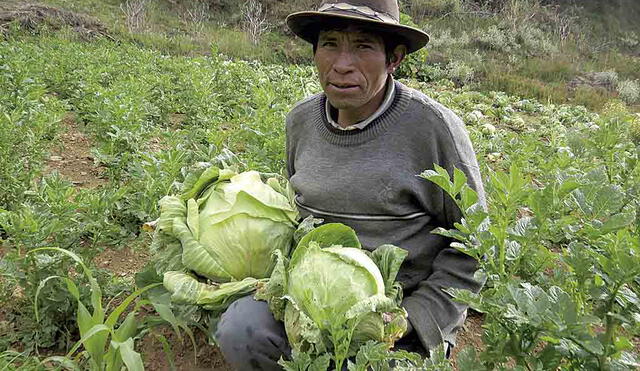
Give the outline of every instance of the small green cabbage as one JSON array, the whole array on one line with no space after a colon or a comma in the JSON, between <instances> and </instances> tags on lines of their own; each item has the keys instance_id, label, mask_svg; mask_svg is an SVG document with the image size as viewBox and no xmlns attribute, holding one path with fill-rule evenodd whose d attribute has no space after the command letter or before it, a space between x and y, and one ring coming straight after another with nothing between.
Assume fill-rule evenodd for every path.
<instances>
[{"instance_id":1,"label":"small green cabbage","mask_svg":"<svg viewBox=\"0 0 640 371\"><path fill-rule=\"evenodd\" d=\"M406 251L391 245L382 245L372 253L362 249L354 231L343 224L327 224L313 230L301 239L289 261L279 252L277 265L268 284L259 290L256 297L268 301L271 309L277 319L283 320L290 344L295 351L313 354L332 353L337 366L349 356L355 355L360 346L371 340L386 343L389 347L406 332L406 311L401 307L402 291L395 278L402 262L406 256Z\"/></svg>"}]
</instances>

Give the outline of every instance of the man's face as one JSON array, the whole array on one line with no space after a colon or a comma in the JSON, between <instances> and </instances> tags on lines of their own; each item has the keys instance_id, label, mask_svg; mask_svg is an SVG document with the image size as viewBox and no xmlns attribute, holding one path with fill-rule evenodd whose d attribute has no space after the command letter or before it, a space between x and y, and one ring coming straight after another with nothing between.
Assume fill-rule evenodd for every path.
<instances>
[{"instance_id":1,"label":"man's face","mask_svg":"<svg viewBox=\"0 0 640 371\"><path fill-rule=\"evenodd\" d=\"M385 85L387 77L393 68L386 63L385 47L382 37L351 28L338 31L320 31L314 60L318 70L320 83L332 106L340 110L358 110L366 107Z\"/></svg>"}]
</instances>

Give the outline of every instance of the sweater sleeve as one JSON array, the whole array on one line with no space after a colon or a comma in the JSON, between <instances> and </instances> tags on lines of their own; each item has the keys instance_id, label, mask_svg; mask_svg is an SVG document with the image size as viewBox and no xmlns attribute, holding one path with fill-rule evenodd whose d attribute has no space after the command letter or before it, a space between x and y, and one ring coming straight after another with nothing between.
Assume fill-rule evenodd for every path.
<instances>
[{"instance_id":1,"label":"sweater sleeve","mask_svg":"<svg viewBox=\"0 0 640 371\"><path fill-rule=\"evenodd\" d=\"M443 289L459 288L477 292L481 289L482 283L475 280L474 275L478 265L475 259L449 246L452 240L442 238L426 240L444 246L435 257L432 266L432 274L425 280L419 283L416 289L404 299L403 304L409 315L409 319L425 349L432 349L445 341L455 345L456 332L463 326L466 315L467 306L456 302ZM449 111L442 115L449 129L450 138L443 151L447 156L441 159L439 165L445 167L452 175L455 166L464 172L471 187L478 192L480 203L486 205L483 187L476 158L470 141L462 123L456 115ZM442 191L436 196L444 198L441 203L443 209L438 217L440 226L453 229L453 224L461 220L461 212L451 198Z\"/></svg>"}]
</instances>

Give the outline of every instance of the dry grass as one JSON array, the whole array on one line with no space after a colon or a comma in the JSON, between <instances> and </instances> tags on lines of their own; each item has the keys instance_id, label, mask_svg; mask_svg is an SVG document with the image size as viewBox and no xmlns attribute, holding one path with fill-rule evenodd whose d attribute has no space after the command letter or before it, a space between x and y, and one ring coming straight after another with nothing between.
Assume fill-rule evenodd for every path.
<instances>
[{"instance_id":1,"label":"dry grass","mask_svg":"<svg viewBox=\"0 0 640 371\"><path fill-rule=\"evenodd\" d=\"M0 6L0 32L7 32L11 23L16 23L22 28L27 30L36 31L44 26L54 30L58 30L65 27L70 27L75 31L85 36L110 36L107 27L94 17L89 16L54 7L31 3L21 4L9 3L4 5Z\"/></svg>"}]
</instances>

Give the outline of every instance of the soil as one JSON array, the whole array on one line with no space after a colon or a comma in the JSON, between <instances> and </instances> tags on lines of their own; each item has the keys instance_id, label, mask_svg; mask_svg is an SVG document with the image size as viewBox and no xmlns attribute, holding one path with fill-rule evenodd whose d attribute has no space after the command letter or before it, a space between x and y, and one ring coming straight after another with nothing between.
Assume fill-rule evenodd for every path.
<instances>
[{"instance_id":1,"label":"soil","mask_svg":"<svg viewBox=\"0 0 640 371\"><path fill-rule=\"evenodd\" d=\"M114 248L106 249L95 258L94 262L98 268L107 269L116 276L125 277L133 277L136 273L141 271L149 260L150 254L146 251L134 250L128 247L126 247L119 250Z\"/></svg>"},{"instance_id":2,"label":"soil","mask_svg":"<svg viewBox=\"0 0 640 371\"><path fill-rule=\"evenodd\" d=\"M206 335L196 329L194 336L196 344L195 350L190 340L186 334L182 333L182 338L178 337L169 327L163 327L158 329L154 329L143 338L137 342L137 346L143 358L145 368L149 370L171 370L160 336L166 338L173 354L173 359L177 370L191 371L206 370L231 371L230 367L226 364L220 352L214 345L208 344ZM108 270L117 276L124 277L133 277L137 272L141 271L150 258L150 253L128 247L120 250L107 249L95 258L96 266Z\"/></svg>"},{"instance_id":3,"label":"soil","mask_svg":"<svg viewBox=\"0 0 640 371\"><path fill-rule=\"evenodd\" d=\"M603 89L607 91L615 91L616 87L612 81L603 81L599 78L597 73L590 73L583 76L578 76L568 82L567 86L571 89L574 90L581 86L585 86L593 88L599 88Z\"/></svg>"},{"instance_id":4,"label":"soil","mask_svg":"<svg viewBox=\"0 0 640 371\"><path fill-rule=\"evenodd\" d=\"M216 346L207 343L206 335L199 331L194 334L196 346L194 354L194 348L188 337L182 332L182 341L171 329L163 328L162 330L153 332L144 337L139 344L140 350L144 360L145 368L151 370L169 370L170 366L160 341L158 335L164 336L171 347L175 364L177 370L192 371L206 370L225 371L232 371L231 367L225 362L219 350Z\"/></svg>"},{"instance_id":5,"label":"soil","mask_svg":"<svg viewBox=\"0 0 640 371\"><path fill-rule=\"evenodd\" d=\"M482 326L484 319L483 314L470 310L462 330L458 334L456 340L457 343L452 352L451 358L454 369L458 370L456 362L457 353L469 346L473 347L477 353L481 352L484 348L484 345L482 341L482 335L483 331Z\"/></svg>"},{"instance_id":6,"label":"soil","mask_svg":"<svg viewBox=\"0 0 640 371\"><path fill-rule=\"evenodd\" d=\"M231 370L216 347L207 343L207 338L202 332L198 331L194 334L196 345L195 352L192 344L188 337L182 332L182 340L168 326L154 330L137 342L137 346L143 358L145 368L149 370L171 370L170 366L161 341L159 339L160 335L166 338L171 348L176 369L185 371L212 370L227 371ZM96 257L94 261L97 267L108 270L119 277L133 277L137 272L141 271L150 258L150 254L146 251L127 247L120 250L112 249L106 249Z\"/></svg>"},{"instance_id":7,"label":"soil","mask_svg":"<svg viewBox=\"0 0 640 371\"><path fill-rule=\"evenodd\" d=\"M65 179L82 188L97 188L107 183L107 181L103 176L104 168L95 165L93 156L91 150L93 144L91 139L87 135L80 131L74 114L70 112L66 114L63 120L63 128L64 132L61 136L58 145L53 147L51 155L46 163L45 174L49 174L56 171Z\"/></svg>"}]
</instances>

